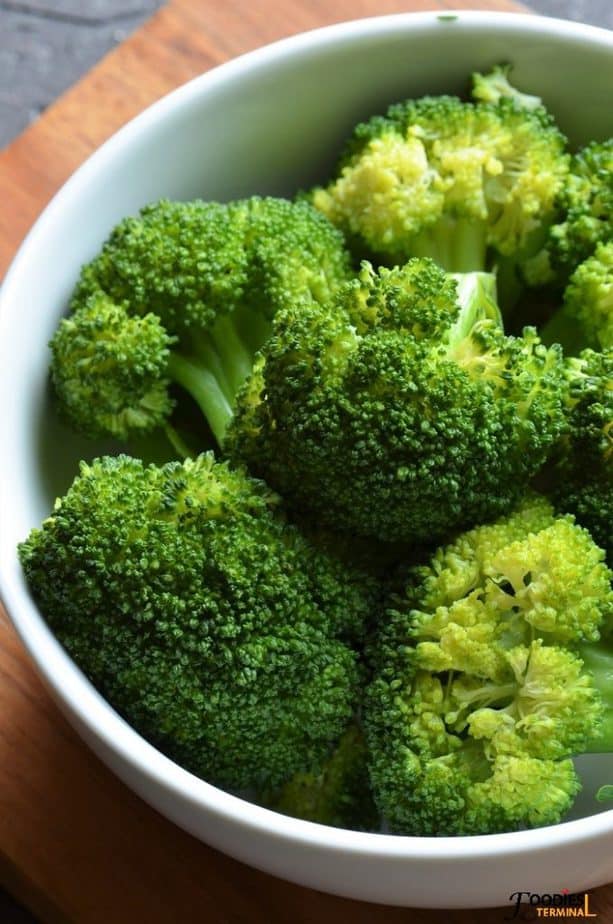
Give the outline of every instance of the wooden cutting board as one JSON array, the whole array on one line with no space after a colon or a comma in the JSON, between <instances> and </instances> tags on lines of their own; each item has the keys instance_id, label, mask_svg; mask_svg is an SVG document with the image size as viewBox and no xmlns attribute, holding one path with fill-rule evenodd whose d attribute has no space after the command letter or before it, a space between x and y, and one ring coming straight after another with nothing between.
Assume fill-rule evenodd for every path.
<instances>
[{"instance_id":1,"label":"wooden cutting board","mask_svg":"<svg viewBox=\"0 0 613 924\"><path fill-rule=\"evenodd\" d=\"M45 922L80 924L287 924L308 924L345 921L360 924L413 922L419 924L480 924L502 921L505 911L435 912L388 908L345 900L295 886L248 868L207 847L172 825L129 791L81 743L44 690L4 614L0 610L0 881ZM173 0L130 39L109 55L0 155L0 277L5 270L20 241L52 194L94 148L145 106L188 79L240 53L290 34L345 19L411 10L467 8L513 11L521 7L506 0L441 3L393 0ZM606 921L613 921L613 886L595 891L591 907Z\"/></svg>"}]
</instances>

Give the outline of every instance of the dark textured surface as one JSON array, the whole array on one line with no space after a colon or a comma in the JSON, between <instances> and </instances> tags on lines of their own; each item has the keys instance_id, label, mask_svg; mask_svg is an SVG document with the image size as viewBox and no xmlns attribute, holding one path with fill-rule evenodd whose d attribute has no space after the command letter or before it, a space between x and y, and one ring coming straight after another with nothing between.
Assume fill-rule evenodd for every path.
<instances>
[{"instance_id":1,"label":"dark textured surface","mask_svg":"<svg viewBox=\"0 0 613 924\"><path fill-rule=\"evenodd\" d=\"M29 914L26 910L14 903L9 895L0 888L0 921L3 924L38 924L37 920Z\"/></svg>"},{"instance_id":2,"label":"dark textured surface","mask_svg":"<svg viewBox=\"0 0 613 924\"><path fill-rule=\"evenodd\" d=\"M161 5L165 0L0 0L0 147L7 143L108 50L128 36L138 25ZM540 13L613 28L613 0L535 0L529 5ZM0 890L0 924L35 924L34 918L13 903L8 895Z\"/></svg>"},{"instance_id":3,"label":"dark textured surface","mask_svg":"<svg viewBox=\"0 0 613 924\"><path fill-rule=\"evenodd\" d=\"M125 38L164 1L162 0L46 0L0 0L0 148L6 144L35 118L64 90L101 58L106 51Z\"/></svg>"}]
</instances>

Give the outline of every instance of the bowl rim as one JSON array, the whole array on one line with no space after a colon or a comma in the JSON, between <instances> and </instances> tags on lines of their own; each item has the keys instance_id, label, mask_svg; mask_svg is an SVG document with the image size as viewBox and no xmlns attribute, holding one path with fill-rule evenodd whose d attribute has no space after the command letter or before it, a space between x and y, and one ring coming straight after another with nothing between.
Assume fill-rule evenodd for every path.
<instances>
[{"instance_id":1,"label":"bowl rim","mask_svg":"<svg viewBox=\"0 0 613 924\"><path fill-rule=\"evenodd\" d=\"M347 854L404 859L457 860L499 857L585 842L613 831L613 810L551 826L499 834L447 837L425 837L349 831L292 818L254 804L222 790L180 767L150 744L120 717L76 666L53 635L26 589L14 549L9 546L3 555L0 542L0 594L13 624L49 689L80 730L85 729L109 752L116 754L126 767L154 783L159 789L190 803L201 812L214 814L255 833L276 837L278 841ZM382 36L400 29L416 32L449 22L455 27L510 28L530 34L567 37L578 43L595 44L613 50L613 32L597 27L533 14L453 10L392 14L342 22L287 37L227 61L171 91L128 122L92 153L52 198L26 236L11 263L0 292L0 383L6 365L1 359L6 347L5 327L13 295L29 262L29 253L50 226L67 201L77 197L90 178L146 127L164 118L167 113L223 83L239 78L244 72L296 54L332 44L350 42L361 36ZM10 500L0 478L0 499ZM0 502L0 510L10 507Z\"/></svg>"}]
</instances>

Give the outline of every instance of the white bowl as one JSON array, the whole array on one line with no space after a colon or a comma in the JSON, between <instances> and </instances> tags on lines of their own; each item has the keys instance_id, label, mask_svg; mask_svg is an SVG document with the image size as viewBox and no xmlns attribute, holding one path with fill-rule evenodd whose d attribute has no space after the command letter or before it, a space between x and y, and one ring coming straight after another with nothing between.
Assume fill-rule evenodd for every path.
<instances>
[{"instance_id":1,"label":"white bowl","mask_svg":"<svg viewBox=\"0 0 613 924\"><path fill-rule=\"evenodd\" d=\"M119 219L157 198L231 198L256 193L288 194L325 176L352 124L396 99L428 93L464 91L469 72L503 61L513 62L515 80L529 92L541 94L574 143L612 135L613 32L531 16L462 12L441 16L434 13L402 15L343 24L288 39L238 59L196 79L147 110L104 145L59 192L23 243L3 286L0 304L0 394L4 398L0 426L0 584L4 601L19 634L60 707L88 744L126 783L162 813L204 841L258 868L315 888L365 900L422 907L473 907L507 904L511 892L551 892L583 890L613 879L613 810L595 814L594 789L613 775L612 758L579 761L586 789L573 821L532 831L465 838L418 838L348 832L284 817L224 793L180 768L142 739L103 700L54 639L28 593L15 552L16 544L49 512L54 496L64 491L75 473L77 458L90 457L99 449L59 429L47 407L48 342L80 270Z\"/></svg>"}]
</instances>

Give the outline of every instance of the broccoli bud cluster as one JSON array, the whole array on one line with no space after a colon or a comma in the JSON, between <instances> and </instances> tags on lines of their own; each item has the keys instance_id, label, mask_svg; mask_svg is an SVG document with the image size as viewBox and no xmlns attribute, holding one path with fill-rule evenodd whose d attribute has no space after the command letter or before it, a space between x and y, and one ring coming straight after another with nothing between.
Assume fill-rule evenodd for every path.
<instances>
[{"instance_id":1,"label":"broccoli bud cluster","mask_svg":"<svg viewBox=\"0 0 613 924\"><path fill-rule=\"evenodd\" d=\"M605 715L603 695L608 697L605 664L613 668L613 651L599 642L601 629L613 625L613 596L603 552L570 517L556 517L544 498L526 499L516 512L494 524L478 527L437 551L429 564L413 570L402 594L392 598L374 648L375 676L367 692L365 719L371 757L371 778L377 804L393 830L429 835L490 833L556 823L570 806L580 786L570 757L584 751L606 749L600 731ZM591 674L584 662L592 649L604 658L600 674Z\"/></svg>"}]
</instances>

